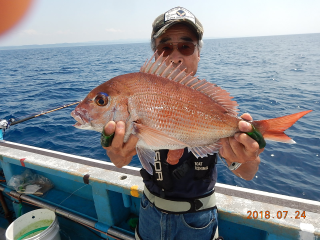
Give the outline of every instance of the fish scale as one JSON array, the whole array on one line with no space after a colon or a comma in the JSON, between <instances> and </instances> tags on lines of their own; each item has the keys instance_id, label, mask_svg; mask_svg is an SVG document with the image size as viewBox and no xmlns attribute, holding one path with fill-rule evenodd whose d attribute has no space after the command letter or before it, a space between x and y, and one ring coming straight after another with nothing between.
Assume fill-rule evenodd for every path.
<instances>
[{"instance_id":1,"label":"fish scale","mask_svg":"<svg viewBox=\"0 0 320 240\"><path fill-rule=\"evenodd\" d=\"M199 145L208 145L212 140L212 136L215 135L217 139L228 136L237 130L237 121L234 121L234 126L229 128L219 121L214 121L218 118L216 113L215 115L205 114L202 103L197 107L201 109L196 110L194 104L184 100L181 100L178 105L174 97L177 93L173 93L173 98L169 98L160 94L155 95L153 91L144 93L144 97L143 98L139 92L139 97L133 97L133 102L136 107L136 111L139 116L146 115L142 122L143 123L149 126L155 126L155 128L182 141L191 146L196 143ZM163 122L163 119L168 119L168 121ZM157 80L162 81L162 78ZM148 111L145 109L151 109Z\"/></svg>"}]
</instances>

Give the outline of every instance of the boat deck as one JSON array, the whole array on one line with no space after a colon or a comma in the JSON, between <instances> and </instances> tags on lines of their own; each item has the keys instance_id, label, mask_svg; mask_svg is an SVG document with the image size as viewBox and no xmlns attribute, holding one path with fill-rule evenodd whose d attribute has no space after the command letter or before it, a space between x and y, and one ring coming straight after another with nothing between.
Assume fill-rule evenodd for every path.
<instances>
[{"instance_id":1,"label":"boat deck","mask_svg":"<svg viewBox=\"0 0 320 240\"><path fill-rule=\"evenodd\" d=\"M133 239L133 231L128 224L128 220L137 217L139 213L140 199L143 189L143 183L139 173L140 169L132 167L116 168L113 164L101 161L10 142L0 142L0 163L7 181L14 175L20 174L27 168L50 179L54 184L54 188L41 197L23 195L19 196L22 201L27 203L31 201L37 202L39 206L54 210L57 214L61 229L72 239L99 239L100 231L109 234L120 239ZM217 183L216 188L217 205L219 210L219 233L226 240L236 240L259 239L278 240L301 239L320 240L320 202L254 190ZM0 189L9 196L16 196L14 192L2 184ZM88 225L92 225L94 233L90 232L87 228L74 222L85 221ZM31 206L23 203L23 212L32 210ZM17 204L8 202L12 207L17 216ZM5 225L0 220L0 226L5 229Z\"/></svg>"},{"instance_id":2,"label":"boat deck","mask_svg":"<svg viewBox=\"0 0 320 240\"><path fill-rule=\"evenodd\" d=\"M5 239L5 235L6 229L1 227L0 228L0 239Z\"/></svg>"}]
</instances>

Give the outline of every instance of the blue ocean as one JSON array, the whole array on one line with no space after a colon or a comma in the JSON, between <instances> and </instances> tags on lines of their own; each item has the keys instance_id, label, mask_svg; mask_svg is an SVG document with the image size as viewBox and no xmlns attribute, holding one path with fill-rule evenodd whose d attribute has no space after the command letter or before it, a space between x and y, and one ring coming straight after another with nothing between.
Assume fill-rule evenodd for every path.
<instances>
[{"instance_id":1,"label":"blue ocean","mask_svg":"<svg viewBox=\"0 0 320 240\"><path fill-rule=\"evenodd\" d=\"M232 174L220 160L218 164L218 182L232 185L319 201L320 197L320 41L320 34L305 34L299 35L221 39L206 39L201 54L201 58L197 75L227 90L239 104L240 114L247 112L256 120L278 117L310 109L315 110L302 118L285 132L298 143L286 144L269 141L261 157L261 164L258 172L252 181L245 181ZM90 90L111 78L119 75L138 71L147 58L151 57L152 53L148 43L111 45L39 48L28 49L0 50L0 119L8 119L12 117L19 119L85 98ZM70 115L75 105L13 126L5 132L4 140L92 158L104 161L109 161L105 151L100 145L100 134L96 132L80 130L73 127L75 121ZM134 158L130 165L140 167L139 158Z\"/></svg>"}]
</instances>

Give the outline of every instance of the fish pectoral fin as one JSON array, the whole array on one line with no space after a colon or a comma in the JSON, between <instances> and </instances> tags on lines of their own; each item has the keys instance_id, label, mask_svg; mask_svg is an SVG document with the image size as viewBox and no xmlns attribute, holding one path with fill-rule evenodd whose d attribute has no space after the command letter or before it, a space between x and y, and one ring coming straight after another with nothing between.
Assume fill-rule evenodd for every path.
<instances>
[{"instance_id":1,"label":"fish pectoral fin","mask_svg":"<svg viewBox=\"0 0 320 240\"><path fill-rule=\"evenodd\" d=\"M178 164L180 159L182 156L184 152L184 149L177 149L175 150L169 150L167 156L167 161L170 165L174 165Z\"/></svg>"},{"instance_id":2,"label":"fish pectoral fin","mask_svg":"<svg viewBox=\"0 0 320 240\"><path fill-rule=\"evenodd\" d=\"M155 153L155 151L151 149L142 147L139 146L139 142L138 142L136 147L136 151L140 161L144 169L151 175L153 175L153 170L151 164L154 165Z\"/></svg>"},{"instance_id":3,"label":"fish pectoral fin","mask_svg":"<svg viewBox=\"0 0 320 240\"><path fill-rule=\"evenodd\" d=\"M136 134L138 138L142 139L147 145L156 147L165 146L171 145L181 149L186 147L190 147L188 145L180 141L179 140L169 136L160 131L144 125L139 123L134 123L135 134Z\"/></svg>"},{"instance_id":4,"label":"fish pectoral fin","mask_svg":"<svg viewBox=\"0 0 320 240\"><path fill-rule=\"evenodd\" d=\"M221 146L220 142L214 142L216 143L206 146L197 147L189 148L187 149L193 153L195 157L199 158L200 156L201 158L205 157L209 155L213 155L213 154L218 152L221 147Z\"/></svg>"}]
</instances>

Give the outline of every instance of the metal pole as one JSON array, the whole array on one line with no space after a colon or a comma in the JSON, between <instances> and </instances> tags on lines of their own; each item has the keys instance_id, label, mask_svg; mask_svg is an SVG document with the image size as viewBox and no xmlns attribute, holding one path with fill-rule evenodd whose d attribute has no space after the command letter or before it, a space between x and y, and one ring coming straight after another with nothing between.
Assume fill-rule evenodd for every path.
<instances>
[{"instance_id":1,"label":"metal pole","mask_svg":"<svg viewBox=\"0 0 320 240\"><path fill-rule=\"evenodd\" d=\"M97 223L97 222L83 217L70 212L61 208L55 206L51 204L46 203L40 200L35 199L31 197L17 192L12 190L13 191L4 191L6 190L10 190L2 186L0 186L0 191L2 191L11 196L14 198L20 199L33 204L39 207L47 209L52 211L73 221L74 221L91 228L106 235L124 240L134 240L135 238L125 233L111 227L108 229L107 233L103 232L98 229L94 228Z\"/></svg>"},{"instance_id":2,"label":"metal pole","mask_svg":"<svg viewBox=\"0 0 320 240\"><path fill-rule=\"evenodd\" d=\"M10 212L8 208L2 193L0 190L0 202L4 211L5 215L5 217L9 223L10 225L12 222L12 217Z\"/></svg>"}]
</instances>

